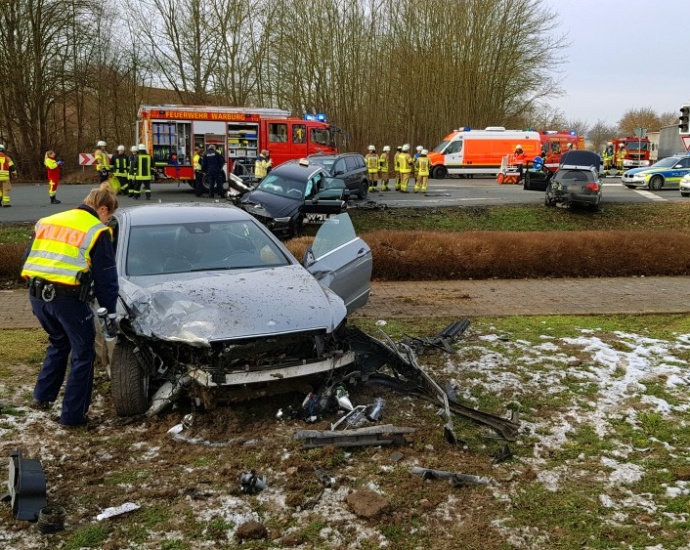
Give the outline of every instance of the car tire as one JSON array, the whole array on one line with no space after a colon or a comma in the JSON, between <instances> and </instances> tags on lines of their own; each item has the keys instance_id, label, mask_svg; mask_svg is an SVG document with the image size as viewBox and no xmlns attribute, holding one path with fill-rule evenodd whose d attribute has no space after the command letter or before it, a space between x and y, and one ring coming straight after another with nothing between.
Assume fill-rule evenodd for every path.
<instances>
[{"instance_id":1,"label":"car tire","mask_svg":"<svg viewBox=\"0 0 690 550\"><path fill-rule=\"evenodd\" d=\"M111 364L111 391L113 403L118 416L125 417L136 416L145 413L149 406L149 375L139 361L135 353L135 345L127 340L121 339L114 348Z\"/></svg>"},{"instance_id":2,"label":"car tire","mask_svg":"<svg viewBox=\"0 0 690 550\"><path fill-rule=\"evenodd\" d=\"M625 184L626 187L630 189L635 189L636 187L636 186L629 184Z\"/></svg>"},{"instance_id":3,"label":"car tire","mask_svg":"<svg viewBox=\"0 0 690 550\"><path fill-rule=\"evenodd\" d=\"M548 183L545 192L545 197L544 202L545 206L549 207L553 207L556 204L554 195L551 183Z\"/></svg>"},{"instance_id":4,"label":"car tire","mask_svg":"<svg viewBox=\"0 0 690 550\"><path fill-rule=\"evenodd\" d=\"M431 175L432 179L440 179L438 180L444 179L447 175L447 170L445 166L441 165L432 168Z\"/></svg>"},{"instance_id":5,"label":"car tire","mask_svg":"<svg viewBox=\"0 0 690 550\"><path fill-rule=\"evenodd\" d=\"M360 184L358 195L360 199L361 200L365 200L368 196L368 190L369 184L367 180L365 178Z\"/></svg>"},{"instance_id":6,"label":"car tire","mask_svg":"<svg viewBox=\"0 0 690 550\"><path fill-rule=\"evenodd\" d=\"M649 189L657 191L662 189L663 187L664 181L662 177L660 176L655 176L650 180L649 185Z\"/></svg>"}]
</instances>

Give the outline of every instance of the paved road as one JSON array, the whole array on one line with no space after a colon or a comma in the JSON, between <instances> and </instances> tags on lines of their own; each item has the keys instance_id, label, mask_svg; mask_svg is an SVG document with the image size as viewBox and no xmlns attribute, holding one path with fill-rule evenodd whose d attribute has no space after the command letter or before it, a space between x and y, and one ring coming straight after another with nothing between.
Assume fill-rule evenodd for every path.
<instances>
[{"instance_id":1,"label":"paved road","mask_svg":"<svg viewBox=\"0 0 690 550\"><path fill-rule=\"evenodd\" d=\"M371 193L368 200L394 207L525 204L542 204L544 196L543 192L525 191L518 185L497 185L494 179L467 179L447 178L443 180L431 180L427 194L403 193L392 191ZM21 184L13 186L12 197L13 208L0 210L0 223L34 222L38 219L56 211L77 206L94 185L60 185L58 197L63 203L57 206L49 204L46 184ZM614 178L609 178L604 181L604 208L607 201L614 202L643 203L653 201L690 201L688 198L682 198L677 190L666 190L654 192L627 189ZM152 185L153 200L157 202L195 202L196 198L186 183L160 183ZM121 204L139 204L126 197L121 197Z\"/></svg>"},{"instance_id":2,"label":"paved road","mask_svg":"<svg viewBox=\"0 0 690 550\"><path fill-rule=\"evenodd\" d=\"M410 282L373 282L369 303L352 317L369 319L426 318L499 317L533 315L653 314L690 314L690 300L686 299L687 289L690 285L690 277L636 277L631 278L516 280ZM0 291L0 329L29 329L40 328L36 318L32 316L26 289Z\"/></svg>"}]
</instances>

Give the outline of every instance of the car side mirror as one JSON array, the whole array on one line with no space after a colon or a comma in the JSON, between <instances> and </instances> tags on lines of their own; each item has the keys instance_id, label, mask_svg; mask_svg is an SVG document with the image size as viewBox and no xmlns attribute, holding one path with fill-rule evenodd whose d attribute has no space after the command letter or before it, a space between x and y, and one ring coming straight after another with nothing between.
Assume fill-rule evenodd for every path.
<instances>
[{"instance_id":1,"label":"car side mirror","mask_svg":"<svg viewBox=\"0 0 690 550\"><path fill-rule=\"evenodd\" d=\"M306 269L315 263L315 258L311 247L312 246L308 247L303 256L302 260L302 264Z\"/></svg>"}]
</instances>

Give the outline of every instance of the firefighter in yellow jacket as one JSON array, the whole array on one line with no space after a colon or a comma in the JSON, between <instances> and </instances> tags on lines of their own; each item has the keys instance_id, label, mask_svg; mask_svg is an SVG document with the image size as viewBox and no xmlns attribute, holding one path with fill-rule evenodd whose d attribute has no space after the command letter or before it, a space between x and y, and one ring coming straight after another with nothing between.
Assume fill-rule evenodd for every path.
<instances>
[{"instance_id":1,"label":"firefighter in yellow jacket","mask_svg":"<svg viewBox=\"0 0 690 550\"><path fill-rule=\"evenodd\" d=\"M388 191L389 189L388 185L389 181L389 155L391 148L387 145L383 147L382 152L378 159L378 164L379 178L381 182L381 191Z\"/></svg>"},{"instance_id":2,"label":"firefighter in yellow jacket","mask_svg":"<svg viewBox=\"0 0 690 550\"><path fill-rule=\"evenodd\" d=\"M17 175L16 169L12 160L5 152L5 146L0 143L0 203L2 207L11 207L10 198L11 184L10 177L15 178Z\"/></svg>"},{"instance_id":3,"label":"firefighter in yellow jacket","mask_svg":"<svg viewBox=\"0 0 690 550\"><path fill-rule=\"evenodd\" d=\"M374 145L368 145L368 153L365 158L366 163L367 167L367 175L369 182L369 191L373 191L377 190L378 184L378 156Z\"/></svg>"},{"instance_id":4,"label":"firefighter in yellow jacket","mask_svg":"<svg viewBox=\"0 0 690 550\"><path fill-rule=\"evenodd\" d=\"M420 190L426 193L430 166L430 161L428 157L428 149L422 149L419 156L415 161L415 170L416 176L414 188L414 192L416 193Z\"/></svg>"},{"instance_id":5,"label":"firefighter in yellow jacket","mask_svg":"<svg viewBox=\"0 0 690 550\"><path fill-rule=\"evenodd\" d=\"M401 179L400 191L406 194L409 179L411 176L413 168L413 159L409 153L410 145L406 144L402 146L402 152L398 159L399 168Z\"/></svg>"},{"instance_id":6,"label":"firefighter in yellow jacket","mask_svg":"<svg viewBox=\"0 0 690 550\"><path fill-rule=\"evenodd\" d=\"M624 143L620 143L619 148L616 154L616 169L622 173L624 169L624 161L627 154L627 150Z\"/></svg>"},{"instance_id":7,"label":"firefighter in yellow jacket","mask_svg":"<svg viewBox=\"0 0 690 550\"><path fill-rule=\"evenodd\" d=\"M402 146L396 146L396 152L394 156L394 161L395 183L395 190L398 191L400 190L401 182L401 176L399 166L399 159L402 152Z\"/></svg>"},{"instance_id":8,"label":"firefighter in yellow jacket","mask_svg":"<svg viewBox=\"0 0 690 550\"><path fill-rule=\"evenodd\" d=\"M95 163L95 168L99 176L100 182L108 181L109 175L111 168L110 161L110 157L106 150L106 141L97 141L97 148L94 153Z\"/></svg>"}]
</instances>

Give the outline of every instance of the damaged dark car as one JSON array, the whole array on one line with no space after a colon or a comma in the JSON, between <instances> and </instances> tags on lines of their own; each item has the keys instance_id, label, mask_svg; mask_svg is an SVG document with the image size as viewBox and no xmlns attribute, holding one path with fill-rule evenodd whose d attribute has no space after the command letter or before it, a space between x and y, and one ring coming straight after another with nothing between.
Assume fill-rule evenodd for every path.
<instances>
[{"instance_id":1,"label":"damaged dark car","mask_svg":"<svg viewBox=\"0 0 690 550\"><path fill-rule=\"evenodd\" d=\"M158 413L184 393L206 404L216 400L219 393L276 387L306 377L330 373L353 364L357 358L345 338L339 337L346 328L346 316L365 304L369 295L372 264L370 247L356 235L349 216L343 213L326 220L300 264L266 227L245 211L230 205L161 204L120 209L114 218L117 266L120 274L119 329L116 339L99 338L99 355L110 373L113 403L119 416L133 416Z\"/></svg>"}]
</instances>

